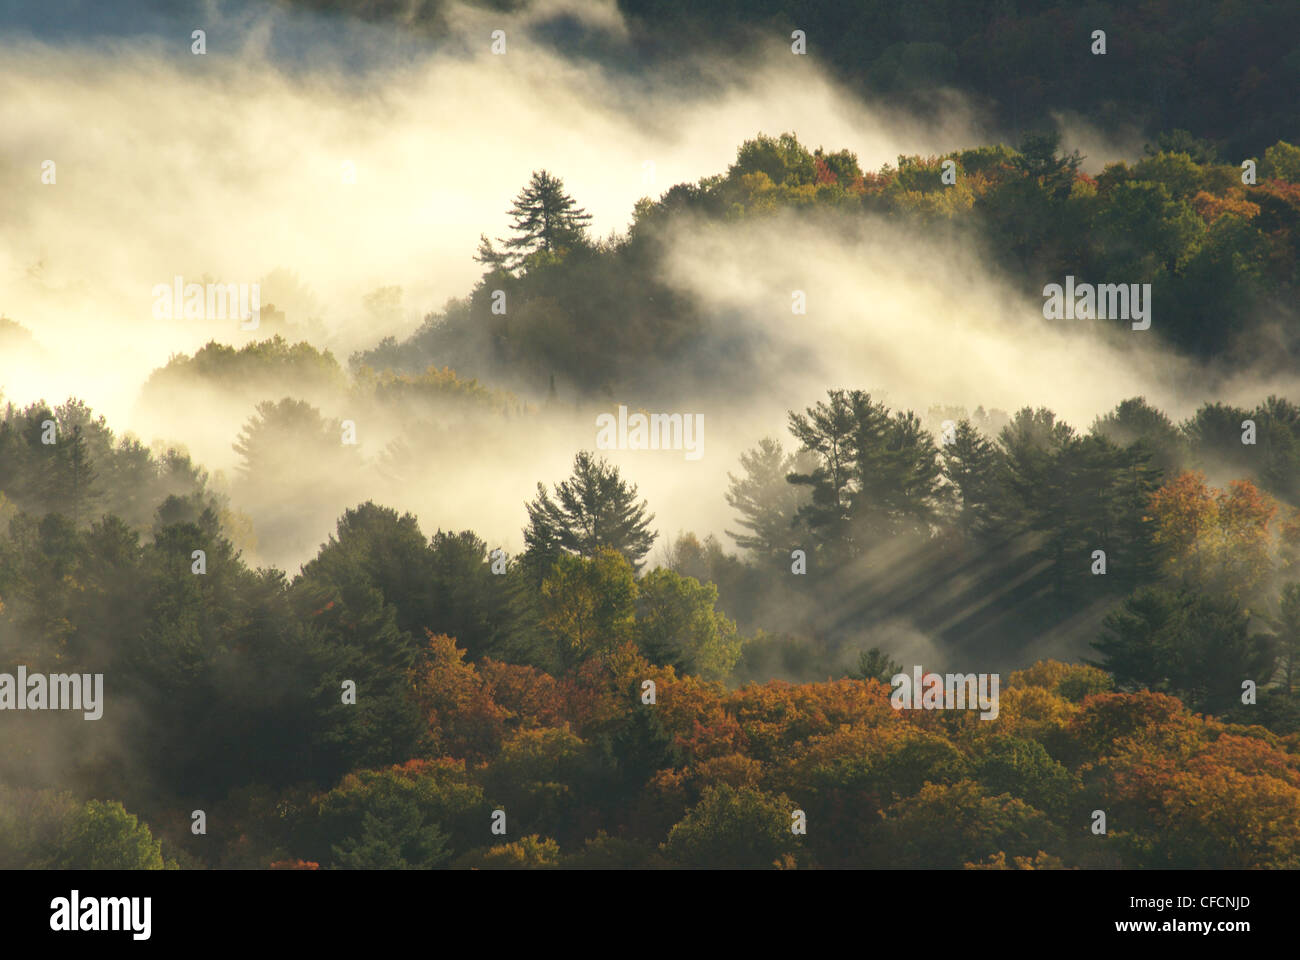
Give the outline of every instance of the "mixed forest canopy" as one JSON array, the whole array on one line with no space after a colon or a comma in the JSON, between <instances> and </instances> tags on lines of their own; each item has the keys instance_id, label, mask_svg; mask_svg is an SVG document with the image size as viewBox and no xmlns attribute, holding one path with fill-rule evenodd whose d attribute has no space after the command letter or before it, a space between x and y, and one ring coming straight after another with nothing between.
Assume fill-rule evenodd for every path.
<instances>
[{"instance_id":1,"label":"mixed forest canopy","mask_svg":"<svg viewBox=\"0 0 1300 960\"><path fill-rule=\"evenodd\" d=\"M512 556L471 528L433 529L371 495L323 518L311 495L407 481L454 455L537 429L554 396L642 390L725 334L716 318L662 279L661 261L678 221L745 227L795 210L834 232L871 218L978 239L1031 294L1068 273L1153 284L1162 308L1151 332L1173 353L1254 366L1265 336L1278 369L1295 360L1300 148L1280 139L1259 150L1254 184L1213 143L1182 132L1161 139L1143 159L1088 177L1050 134L862 171L851 151L810 150L790 133L747 140L729 170L638 203L628 234L598 241L558 175L539 170L513 202L509 239L480 243L481 283L402 341L387 339L341 363L326 349L273 337L238 349L214 342L155 371L141 402L255 405L227 437L239 463L232 478L212 477L184 451L120 436L81 401L5 405L0 422L0 664L105 674L110 701L103 718L7 715L15 734L0 745L0 866L260 867L607 866L1300 867L1300 405L1271 393L1247 408L1209 399L1181 421L1136 395L1089 423L1067 424L1051 407L904 410L854 384L829 383L788 414L785 435L752 437L724 489L698 491L727 515L727 538L661 530L635 474L576 444L568 475L538 476L536 497L513 505L524 549ZM909 639L889 639L901 617L951 663L1006 667L999 718L891 710L887 684ZM344 407L392 428L376 455L342 444ZM307 543L310 557L296 572L248 562L264 541ZM192 809L237 826L204 843L189 830ZM1100 805L1111 811L1113 844L1093 844L1087 815ZM1076 644L1075 664L1043 655L1065 637ZM795 808L818 825L803 838L788 829ZM501 838L486 829L499 808L512 825Z\"/></svg>"},{"instance_id":2,"label":"mixed forest canopy","mask_svg":"<svg viewBox=\"0 0 1300 960\"><path fill-rule=\"evenodd\" d=\"M1300 245L1300 147L1280 140L1259 151L1253 183L1244 183L1240 161L1218 161L1210 148L1183 135L1164 138L1138 163L1113 163L1095 178L1080 172L1078 154L1061 154L1058 134L1028 134L1015 150L1002 144L961 150L942 157L904 156L878 171L863 171L852 152L809 149L790 133L747 141L726 173L670 188L658 199L638 202L628 234L600 241L566 226L564 246L548 246L526 225L514 239L525 243L508 264L484 236L479 258L489 268L468 298L451 301L403 342L390 338L350 357L349 366L417 372L432 364L537 393L558 382L564 393L606 396L614 386L643 397L685 377L706 385L720 356L729 349L759 353L766 344L736 343L726 320L664 280L664 262L681 227L705 222L733 227L792 214L834 238L884 222L924 235L955 238L988 252L994 270L1027 297L1039 299L1045 286L1068 277L1118 278L1128 284L1149 284L1158 309L1149 332L1175 355L1218 364L1225 375L1248 369L1258 376L1294 369L1300 349L1297 279ZM945 162L950 162L954 183L944 182ZM498 309L502 292L511 309ZM1126 320L1105 321L1121 330Z\"/></svg>"}]
</instances>

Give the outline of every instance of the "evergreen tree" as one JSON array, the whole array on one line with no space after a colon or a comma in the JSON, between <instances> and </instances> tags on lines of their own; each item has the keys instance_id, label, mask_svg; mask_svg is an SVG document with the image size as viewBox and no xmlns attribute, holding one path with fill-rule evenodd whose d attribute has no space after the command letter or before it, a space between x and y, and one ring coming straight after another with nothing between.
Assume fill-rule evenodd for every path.
<instances>
[{"instance_id":1,"label":"evergreen tree","mask_svg":"<svg viewBox=\"0 0 1300 960\"><path fill-rule=\"evenodd\" d=\"M951 488L956 500L955 523L964 538L969 539L986 533L994 529L1002 479L1003 459L1002 452L967 419L963 418L956 424L952 441L941 448L940 454L943 476Z\"/></svg>"},{"instance_id":2,"label":"evergreen tree","mask_svg":"<svg viewBox=\"0 0 1300 960\"><path fill-rule=\"evenodd\" d=\"M873 647L860 653L856 667L848 671L847 676L852 679L861 680L876 680L889 685L893 677L902 672L902 665L895 661L886 653L877 647Z\"/></svg>"},{"instance_id":3,"label":"evergreen tree","mask_svg":"<svg viewBox=\"0 0 1300 960\"><path fill-rule=\"evenodd\" d=\"M864 428L855 439L855 469L858 480L858 491L854 496L854 515L859 518L868 518L868 528L854 536L859 540L904 534L927 536L938 516L939 508L948 495L942 483L942 467L933 437L923 426L919 417L911 411L898 411L880 423L873 409Z\"/></svg>"},{"instance_id":4,"label":"evergreen tree","mask_svg":"<svg viewBox=\"0 0 1300 960\"><path fill-rule=\"evenodd\" d=\"M1067 547L1070 538L1070 511L1063 508L1068 495L1068 476L1062 472L1066 462L1061 454L1075 439L1075 432L1066 424L1057 422L1053 412L1044 408L1022 408L1002 431L999 442L1006 456L1007 490L1011 497L1004 514L1013 519L1011 529L1021 533L1040 532L1047 536L1041 550L1052 560L1057 593L1063 593Z\"/></svg>"},{"instance_id":5,"label":"evergreen tree","mask_svg":"<svg viewBox=\"0 0 1300 960\"><path fill-rule=\"evenodd\" d=\"M511 226L517 235L503 242L510 253L497 255L485 239L480 246L479 259L486 257L500 257L502 263L508 256L512 266L518 266L530 254L540 251L555 253L583 242L587 225L593 218L582 208L577 208L574 199L564 191L561 179L541 170L533 173L529 183L518 196L508 214L516 219Z\"/></svg>"},{"instance_id":6,"label":"evergreen tree","mask_svg":"<svg viewBox=\"0 0 1300 960\"><path fill-rule=\"evenodd\" d=\"M1062 135L1057 131L1027 134L1020 143L1014 164L1028 177L1039 182L1046 192L1056 200L1060 200L1068 195L1083 158L1076 149L1070 154L1058 157L1057 153Z\"/></svg>"},{"instance_id":7,"label":"evergreen tree","mask_svg":"<svg viewBox=\"0 0 1300 960\"><path fill-rule=\"evenodd\" d=\"M80 425L74 425L70 432L72 436L59 439L55 447L51 486L46 490L53 510L69 509L75 526L79 527L83 521L89 520L93 503L99 498L94 485L99 476L91 461L88 444Z\"/></svg>"},{"instance_id":8,"label":"evergreen tree","mask_svg":"<svg viewBox=\"0 0 1300 960\"><path fill-rule=\"evenodd\" d=\"M1119 516L1117 523L1118 540L1121 545L1117 553L1119 561L1115 570L1121 587L1128 592L1155 581L1159 578L1159 555L1153 540L1154 522L1150 515L1151 496L1160 486L1163 472L1152 462L1155 455L1145 441L1138 440L1121 453L1116 479Z\"/></svg>"},{"instance_id":9,"label":"evergreen tree","mask_svg":"<svg viewBox=\"0 0 1300 960\"><path fill-rule=\"evenodd\" d=\"M529 559L542 562L542 573L563 552L591 557L604 547L617 550L638 570L658 535L648 528L655 515L647 513L648 504L643 500L638 504L636 499L637 487L620 478L618 471L603 459L597 460L586 450L576 455L572 478L555 485L554 500L542 484L538 483L538 497L526 506L530 525L523 531Z\"/></svg>"},{"instance_id":10,"label":"evergreen tree","mask_svg":"<svg viewBox=\"0 0 1300 960\"><path fill-rule=\"evenodd\" d=\"M780 555L787 556L794 545L796 513L806 499L806 491L788 481L788 476L797 471L800 457L784 452L779 441L764 437L754 449L742 453L740 459L745 475L740 478L728 473L729 489L726 495L727 503L742 516L736 523L749 533L727 532L741 549L749 550L764 558Z\"/></svg>"},{"instance_id":11,"label":"evergreen tree","mask_svg":"<svg viewBox=\"0 0 1300 960\"><path fill-rule=\"evenodd\" d=\"M497 251L493 246L491 241L485 234L481 234L479 246L474 258L478 262L485 264L490 271L504 268L509 258L507 254Z\"/></svg>"},{"instance_id":12,"label":"evergreen tree","mask_svg":"<svg viewBox=\"0 0 1300 960\"><path fill-rule=\"evenodd\" d=\"M1091 433L1104 436L1123 448L1140 442L1149 452L1152 465L1170 477L1182 470L1187 457L1186 440L1176 425L1163 412L1148 404L1143 396L1124 400L1110 413L1093 421Z\"/></svg>"},{"instance_id":13,"label":"evergreen tree","mask_svg":"<svg viewBox=\"0 0 1300 960\"><path fill-rule=\"evenodd\" d=\"M1147 689L1175 694L1195 710L1219 712L1239 703L1242 680L1251 680L1262 687L1272 676L1276 662L1272 636L1250 634L1249 616L1234 598L1182 590L1175 592L1153 588L1141 588L1104 619L1102 635L1091 645L1104 655L1097 665L1114 674L1117 685L1125 689Z\"/></svg>"},{"instance_id":14,"label":"evergreen tree","mask_svg":"<svg viewBox=\"0 0 1300 960\"><path fill-rule=\"evenodd\" d=\"M816 455L820 464L811 472L790 474L790 483L812 487L811 502L799 509L797 516L813 533L820 534L823 547L844 558L859 555L880 538L907 533L927 535L946 495L942 485L942 470L934 440L913 412L894 413L862 391L831 390L828 403L820 402L803 414L789 413L791 430L807 452Z\"/></svg>"},{"instance_id":15,"label":"evergreen tree","mask_svg":"<svg viewBox=\"0 0 1300 960\"><path fill-rule=\"evenodd\" d=\"M857 489L854 475L856 444L870 429L884 419L883 408L873 404L863 391L828 390L828 402L819 401L803 414L789 412L789 428L804 450L815 456L817 465L812 471L789 474L789 483L810 487L810 501L797 510L797 520L819 539L815 547L836 557L852 555L852 545L849 524L853 494Z\"/></svg>"},{"instance_id":16,"label":"evergreen tree","mask_svg":"<svg viewBox=\"0 0 1300 960\"><path fill-rule=\"evenodd\" d=\"M1282 591L1278 614L1270 621L1273 628L1272 637L1277 649L1282 674L1281 683L1283 694L1289 699L1294 695L1297 682L1300 678L1300 606L1300 583L1289 583Z\"/></svg>"}]
</instances>

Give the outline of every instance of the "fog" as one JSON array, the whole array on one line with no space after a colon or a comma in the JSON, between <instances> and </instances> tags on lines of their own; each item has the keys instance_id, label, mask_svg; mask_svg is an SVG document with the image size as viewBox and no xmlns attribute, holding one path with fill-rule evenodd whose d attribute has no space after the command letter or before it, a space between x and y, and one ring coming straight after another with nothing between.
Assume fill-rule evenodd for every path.
<instances>
[{"instance_id":1,"label":"fog","mask_svg":"<svg viewBox=\"0 0 1300 960\"><path fill-rule=\"evenodd\" d=\"M927 117L906 117L846 94L808 57L795 57L780 37L741 58L696 61L671 74L634 79L612 67L565 55L537 36L562 13L617 44L625 31L613 4L550 4L510 16L450 6L442 34L238 4L203 5L174 19L127 6L120 20L144 32L91 43L71 33L53 44L16 32L0 42L0 187L8 199L0 239L0 311L33 332L46 358L0 356L0 384L9 402L82 397L118 431L187 446L243 508L231 445L258 400L301 395L290 382L258 395L207 394L200 404L137 403L150 372L212 339L237 345L268 335L227 320L154 319L152 289L171 280L263 283L261 302L284 312L290 335L332 350L338 361L390 334L402 338L449 298L466 295L482 271L472 258L480 234L505 235L509 203L534 169L547 168L591 212L598 237L627 230L636 200L726 169L742 140L793 130L806 145L855 150L864 168L1009 138L986 125L956 93L941 98ZM1201 400L1178 389L1205 376L1157 352L1153 332L1103 331L1097 322L1044 323L1039 300L1024 297L972 246L870 220L848 239L788 216L759 225L680 227L664 278L706 304L716 323L691 370L659 392L679 399L667 412L705 414L704 457L692 463L678 451L609 451L650 502L662 536L685 530L721 535L731 521L722 495L740 452L768 433L785 440L785 411L809 406L835 386L866 388L896 407L1048 405L1081 429L1124 397L1143 394L1172 415L1185 415ZM417 512L424 528L469 528L514 551L536 482L563 479L577 449L595 447L595 414L649 402L637 396L545 407L501 426L471 418L455 427L365 409L343 392L311 399L327 417L357 421L356 476L322 485L311 461L287 456L306 528L290 542L259 537L249 557L294 567L313 553L343 509L367 498ZM1138 147L1082 129L1091 167ZM381 454L398 438L412 451L408 470L380 470ZM383 286L402 290L385 309L366 308L363 298ZM207 29L205 56L188 52L196 23ZM807 293L807 315L791 314L793 290ZM506 30L506 54L490 52L493 29ZM55 161L55 183L42 183L42 164Z\"/></svg>"}]
</instances>

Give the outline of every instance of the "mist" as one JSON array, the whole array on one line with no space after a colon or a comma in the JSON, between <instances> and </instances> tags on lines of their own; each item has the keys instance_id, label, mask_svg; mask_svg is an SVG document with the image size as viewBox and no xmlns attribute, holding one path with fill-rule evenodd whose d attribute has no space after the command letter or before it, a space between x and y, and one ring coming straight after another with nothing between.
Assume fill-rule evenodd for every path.
<instances>
[{"instance_id":1,"label":"mist","mask_svg":"<svg viewBox=\"0 0 1300 960\"><path fill-rule=\"evenodd\" d=\"M481 270L471 257L480 233L503 234L509 201L534 168L552 169L591 213L596 236L626 230L635 200L726 169L739 143L757 133L793 130L805 142L855 150L865 168L998 138L955 92L920 120L850 97L823 73L813 57L793 57L782 42L735 59L702 61L646 85L600 63L568 57L534 35L562 14L616 42L625 33L614 5L549 5L510 17L451 6L445 35L276 9L214 5L198 19L145 20L143 34L109 42L68 38L55 45L16 35L4 41L0 67L0 120L9 133L0 162L0 184L12 202L0 245L4 313L31 331L48 361L0 364L7 401L81 397L116 428L155 442L182 442L225 483L236 465L231 443L257 401L296 393L233 398L213 393L178 418L170 405L136 401L151 371L213 339L238 345L270 334L229 321L154 319L152 289L171 280L262 283L262 304L284 313L287 339L307 338L344 360L350 352L411 331L428 311L471 288ZM902 406L1048 403L1078 424L1136 393L1169 400L1176 369L1154 351L1089 329L1047 329L1036 306L991 274L977 251L874 224L848 245L797 222L776 222L745 232L705 227L678 236L666 279L703 300L730 328L698 368L720 367L726 375L662 385L682 409L706 416L705 457L697 464L667 452L610 453L653 504L661 530L723 534L722 492L739 453L765 434L782 434L785 410L809 405L831 385L863 386ZM574 450L593 446L595 408L571 415L548 412L478 458L469 448L431 482L383 485L393 505L417 510L425 526L473 527L502 544L517 545L523 502L538 480L561 478ZM318 507L323 526L287 553L261 542L266 559L289 564L309 556L341 509L376 494L373 473ZM374 458L396 433L372 418L359 452ZM365 308L366 295L383 287L401 289L384 311ZM348 400L313 397L326 415L348 418ZM192 22L207 26L207 54L189 53ZM810 297L807 317L788 313L794 288ZM346 47L361 66L312 55ZM491 54L491 29L506 30L506 54ZM45 160L56 162L54 184L40 182ZM758 377L739 360L765 363Z\"/></svg>"},{"instance_id":2,"label":"mist","mask_svg":"<svg viewBox=\"0 0 1300 960\"><path fill-rule=\"evenodd\" d=\"M482 270L471 258L480 233L505 233L509 201L532 169L552 169L593 216L593 235L623 232L638 198L727 169L738 144L758 132L792 130L806 143L854 150L867 170L906 154L929 155L999 138L955 92L921 120L851 97L806 58L775 42L734 61L702 61L633 89L626 75L602 63L568 57L533 35L563 12L616 43L625 31L612 4L567 8L554 4L510 17L452 6L445 35L284 10L223 6L208 10L208 54L190 54L189 19L153 24L149 33L112 42L7 40L0 63L0 117L7 130L0 180L12 202L0 245L4 313L31 331L42 352L0 358L4 398L17 403L80 396L115 427L158 444L180 443L215 474L217 488L239 492L233 443L259 401L302 396L330 417L359 423L359 469L350 483L290 456L307 528L287 539L257 536L251 556L293 568L312 554L343 509L370 498L416 512L425 528L469 528L513 551L536 483L562 479L576 450L595 446L595 416L618 405L705 416L704 456L694 463L671 451L605 452L649 499L662 537L686 530L723 537L730 520L722 496L740 453L766 434L784 438L786 411L804 409L832 386L861 387L896 408L1049 406L1079 429L1126 397L1141 395L1176 417L1191 413L1215 375L1160 349L1154 331L1115 330L1098 321L1044 322L1040 302L997 273L979 246L945 230L928 235L879 219L845 235L787 213L764 223L678 225L663 280L704 304L714 326L681 375L658 384L654 396L615 396L600 405L581 398L532 411L512 426L435 422L416 432L410 417L360 407L346 390L290 382L264 385L240 395L187 384L185 398L139 391L153 370L213 339L238 346L277 332L331 350L339 361L389 335L403 337L447 299L466 294ZM188 282L261 282L264 326L244 331L236 320L155 319L152 290L177 276ZM1132 133L1102 137L1075 118L1061 116L1062 129L1086 147L1093 169L1113 152L1138 148ZM396 440L418 453L419 473L377 469L385 449ZM310 52L347 48L362 65L333 63ZM491 54L491 29L506 30L507 53ZM807 295L806 315L790 312L795 289ZM56 161L56 182L40 182L44 160ZM1246 376L1232 392L1256 401Z\"/></svg>"}]
</instances>

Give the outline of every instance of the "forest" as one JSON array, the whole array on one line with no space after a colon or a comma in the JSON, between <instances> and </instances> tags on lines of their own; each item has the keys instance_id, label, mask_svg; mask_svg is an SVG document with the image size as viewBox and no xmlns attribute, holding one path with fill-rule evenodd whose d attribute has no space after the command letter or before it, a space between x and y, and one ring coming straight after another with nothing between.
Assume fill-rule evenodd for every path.
<instances>
[{"instance_id":1,"label":"forest","mask_svg":"<svg viewBox=\"0 0 1300 960\"><path fill-rule=\"evenodd\" d=\"M0 139L0 185L14 214L0 229L0 870L782 869L1107 870L1300 868L1300 88L1300 7L1293 3L830 2L232 0L165 11L87 6L56 26L34 0L0 11L0 101L14 134ZM175 278L260 289L258 319L150 314L150 290ZM897 708L898 677L997 677L992 708ZM1143 291L1140 311L1062 312L1059 296L1084 288ZM684 444L628 444L623 414L690 426Z\"/></svg>"},{"instance_id":2,"label":"forest","mask_svg":"<svg viewBox=\"0 0 1300 960\"><path fill-rule=\"evenodd\" d=\"M662 538L635 481L589 448L576 450L568 478L539 478L537 497L518 507L525 549L511 557L469 529L424 531L415 516L367 499L348 509L299 573L248 564L241 547L295 525L299 457L328 458L330 475L366 470L314 403L343 392L399 418L436 416L446 432L539 417L538 407L451 370L462 359L478 377L509 370L543 341L565 382L612 371L613 357L574 358L604 290L648 284L663 221L683 215L742 220L805 205L834 218L881 214L1021 236L1068 220L1089 225L1071 255L1181 291L1240 289L1283 304L1295 290L1300 149L1281 142L1263 152L1258 185L1242 186L1235 170L1166 150L1090 179L1048 139L957 152L962 187L940 186L941 157L863 172L850 152L810 152L789 134L746 141L728 173L639 206L628 238L593 243L559 178L538 173L517 200L521 226L501 252L484 236L480 288L404 342L386 341L342 367L329 353L276 336L236 350L214 343L155 372L144 393L175 381L264 397L235 440L239 476L224 490L182 448L149 448L79 402L6 407L0 429L0 649L5 663L104 674L109 705L104 719L8 715L0 862L8 866L367 868L633 866L1300 867L1300 566L1300 406L1274 395L1249 408L1207 402L1180 423L1139 396L1078 427L1045 408L894 410L862 389L833 386L788 415L788 436L757 437L715 497L731 509L728 542L687 532ZM862 645L863 628L903 612L967 663L1010 663L996 723L960 712L894 711L888 704L896 650ZM1209 346L1195 309L1166 309L1160 335L1189 352ZM1086 632L1089 647L1075 663L1030 658L1036 640L1055 630ZM567 311L574 340L533 338L531 304ZM619 335L663 342L663 307L627 317ZM501 287L519 304L508 333L494 330L485 303ZM1058 270L1051 236L1034 235L1021 270ZM1151 196L1137 225L1167 247L1115 243L1133 231L1134 207L1115 195ZM672 317L683 340L708 334L687 308ZM306 400L270 392L284 382L304 383ZM1090 830L1096 809L1109 820L1104 844ZM193 810L219 830L191 832Z\"/></svg>"}]
</instances>

